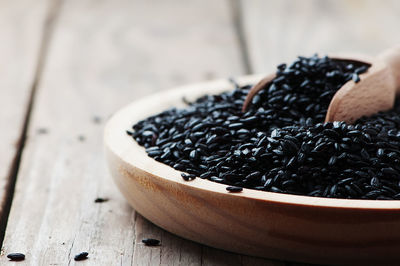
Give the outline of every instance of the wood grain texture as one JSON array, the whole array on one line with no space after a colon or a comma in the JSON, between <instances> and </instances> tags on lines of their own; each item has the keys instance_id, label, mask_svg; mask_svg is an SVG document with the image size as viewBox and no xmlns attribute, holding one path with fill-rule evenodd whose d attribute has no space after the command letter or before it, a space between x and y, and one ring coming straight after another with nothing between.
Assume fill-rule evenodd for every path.
<instances>
[{"instance_id":1,"label":"wood grain texture","mask_svg":"<svg viewBox=\"0 0 400 266\"><path fill-rule=\"evenodd\" d=\"M400 92L400 45L398 45L394 47L385 51L378 55L379 59L383 60L389 67L394 78L394 82L396 89L396 93L399 94Z\"/></svg>"},{"instance_id":2,"label":"wood grain texture","mask_svg":"<svg viewBox=\"0 0 400 266\"><path fill-rule=\"evenodd\" d=\"M35 75L39 58L39 52L43 34L43 29L45 21L48 1L10 1L2 0L0 3L0 56L1 60L0 67L0 140L0 230L4 229L5 222L7 215L7 202L6 198L11 196L11 192L14 181L18 158L22 142L23 134L23 129L27 113L30 96L35 79ZM0 235L4 235L1 231Z\"/></svg>"},{"instance_id":3,"label":"wood grain texture","mask_svg":"<svg viewBox=\"0 0 400 266\"><path fill-rule=\"evenodd\" d=\"M75 1L64 1L61 7L60 15L55 21L55 31L49 45L48 55L38 88L15 193L3 247L3 255L12 252L24 252L27 259L20 265L61 265L74 264L73 256L82 251L89 251L89 259L82 264L95 265L227 265L232 261L241 262L242 256L208 248L174 236L152 225L131 209L111 180L104 161L102 140L104 120L118 108L144 95L179 84L213 78L237 75L243 72L229 12L228 2L224 1L103 1ZM141 243L141 239L152 236L162 239L162 247L148 248ZM100 203L92 202L98 197L110 198L108 202ZM243 261L251 263L251 258L243 257ZM2 261L8 260L3 256Z\"/></svg>"},{"instance_id":4,"label":"wood grain texture","mask_svg":"<svg viewBox=\"0 0 400 266\"><path fill-rule=\"evenodd\" d=\"M395 77L390 66L383 61L376 58L372 62L367 72L360 75L360 81L356 83L352 80L345 83L335 94L331 100L325 119L326 122L343 121L351 123L364 116L370 116L381 111L386 111L392 109L395 101L396 91Z\"/></svg>"},{"instance_id":5,"label":"wood grain texture","mask_svg":"<svg viewBox=\"0 0 400 266\"><path fill-rule=\"evenodd\" d=\"M150 224L130 208L111 182L102 157L102 123L111 113L134 99L175 85L243 73L243 68L236 39L233 30L227 1L76 1L65 1L50 48L43 80L40 84L26 151L24 155L4 247L3 253L19 251L27 254L26 264L68 264L75 253L88 249L90 256L86 264L158 265L269 265L269 261L228 253L199 245L174 236ZM399 2L395 0L380 1L312 1L265 1L248 0L240 2L244 34L243 38L247 43L250 61L255 72L270 72L278 62L291 60L295 55L338 51L350 52L357 51L373 55L399 41L400 36L397 31ZM0 117L6 116L7 125L21 127L18 117L20 110L9 108L19 88L30 80L35 66L22 67L37 54L38 28L45 12L41 1L1 1L0 16L2 35L12 39L0 42L0 56L15 64L1 64L0 104L10 112L1 112ZM150 250L141 244L139 240L152 234L168 244ZM2 152L0 159L6 158L0 169L5 173L11 157ZM2 144L6 150L16 150L10 143L16 139L14 135ZM108 202L94 205L93 200L98 196L111 198ZM15 104L26 107L26 94ZM13 94L4 93L3 86L13 88Z\"/></svg>"},{"instance_id":6,"label":"wood grain texture","mask_svg":"<svg viewBox=\"0 0 400 266\"><path fill-rule=\"evenodd\" d=\"M239 0L242 17L244 35L246 39L252 70L257 73L262 72L269 73L275 70L275 66L282 62L289 62L299 55L309 56L316 52L322 55L329 53L353 53L367 54L374 56L384 49L398 45L400 41L400 37L398 33L400 2L395 0L384 0L379 2L372 0L328 0L324 1L314 0L295 1L287 0Z\"/></svg>"}]
</instances>

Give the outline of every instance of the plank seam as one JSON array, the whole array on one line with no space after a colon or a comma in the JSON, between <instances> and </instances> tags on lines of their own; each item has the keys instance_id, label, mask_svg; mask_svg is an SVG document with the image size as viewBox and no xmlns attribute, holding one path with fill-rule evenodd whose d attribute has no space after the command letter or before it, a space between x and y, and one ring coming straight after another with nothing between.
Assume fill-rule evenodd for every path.
<instances>
[{"instance_id":1,"label":"plank seam","mask_svg":"<svg viewBox=\"0 0 400 266\"><path fill-rule=\"evenodd\" d=\"M238 43L241 57L241 60L244 68L245 74L249 74L253 73L253 70L251 61L249 53L248 46L245 33L243 21L242 4L241 0L232 0L230 1L232 17L234 30L235 30Z\"/></svg>"},{"instance_id":2,"label":"plank seam","mask_svg":"<svg viewBox=\"0 0 400 266\"><path fill-rule=\"evenodd\" d=\"M50 3L43 26L43 30L39 48L36 66L28 99L27 108L25 112L22 130L16 145L17 149L12 162L8 175L5 193L5 200L2 207L3 212L0 217L0 245L2 248L9 215L11 208L15 190L15 188L19 171L24 148L26 143L27 135L31 118L32 111L34 106L35 96L37 94L37 90L46 59L47 54L47 50L54 28L55 21L58 16L62 0L58 0L54 1L49 1Z\"/></svg>"},{"instance_id":3,"label":"plank seam","mask_svg":"<svg viewBox=\"0 0 400 266\"><path fill-rule=\"evenodd\" d=\"M204 247L205 246L201 245L201 257L200 266L203 266L203 259L204 251Z\"/></svg>"}]
</instances>

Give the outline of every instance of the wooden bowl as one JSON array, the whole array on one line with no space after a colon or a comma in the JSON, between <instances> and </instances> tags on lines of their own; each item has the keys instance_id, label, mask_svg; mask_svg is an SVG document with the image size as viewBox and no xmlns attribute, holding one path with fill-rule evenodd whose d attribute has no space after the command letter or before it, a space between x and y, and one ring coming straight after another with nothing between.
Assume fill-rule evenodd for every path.
<instances>
[{"instance_id":1,"label":"wooden bowl","mask_svg":"<svg viewBox=\"0 0 400 266\"><path fill-rule=\"evenodd\" d=\"M184 181L178 171L147 156L145 150L125 133L135 122L173 106L183 106L182 97L192 98L207 94L217 93L233 88L228 81L221 80L167 91L136 101L118 112L111 118L105 129L105 146L109 167L117 185L133 208L149 220L168 231L180 236L206 245L230 251L263 257L294 261L330 264L383 264L396 263L400 258L400 201L349 200L299 196L244 189L242 193L232 194L227 192L225 185L198 178L192 181ZM261 76L249 76L239 79L239 84L254 84Z\"/></svg>"}]
</instances>

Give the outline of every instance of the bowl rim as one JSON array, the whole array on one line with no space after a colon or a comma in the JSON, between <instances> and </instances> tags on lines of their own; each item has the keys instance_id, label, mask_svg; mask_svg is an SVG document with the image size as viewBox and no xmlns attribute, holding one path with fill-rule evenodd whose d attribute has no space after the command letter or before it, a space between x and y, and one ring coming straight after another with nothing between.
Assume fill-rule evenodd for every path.
<instances>
[{"instance_id":1,"label":"bowl rim","mask_svg":"<svg viewBox=\"0 0 400 266\"><path fill-rule=\"evenodd\" d=\"M230 193L226 191L227 185L198 178L191 181L184 181L180 175L182 172L174 169L147 156L144 147L140 146L127 135L126 131L131 129L132 125L144 118L158 113L166 109L166 107L179 107L182 97L188 98L191 100L203 95L210 93L217 93L228 90L233 88L233 84L226 79L205 82L187 85L156 93L137 100L124 107L115 113L108 121L105 126L104 133L104 144L106 149L114 154L125 164L133 168L137 168L174 185L184 186L209 192L250 199L267 203L279 203L289 205L311 207L319 207L354 210L354 209L365 210L400 210L400 200L380 200L346 199L317 197L261 191L252 189L244 188L242 192L238 193ZM238 77L235 81L241 86L253 84L263 77L264 75L257 74Z\"/></svg>"}]
</instances>

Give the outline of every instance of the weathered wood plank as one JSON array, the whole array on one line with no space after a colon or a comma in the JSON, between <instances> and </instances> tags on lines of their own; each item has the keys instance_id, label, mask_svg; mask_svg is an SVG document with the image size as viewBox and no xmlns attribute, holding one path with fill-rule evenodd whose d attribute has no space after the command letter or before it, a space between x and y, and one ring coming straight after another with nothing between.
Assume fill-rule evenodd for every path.
<instances>
[{"instance_id":1,"label":"weathered wood plank","mask_svg":"<svg viewBox=\"0 0 400 266\"><path fill-rule=\"evenodd\" d=\"M125 104L146 94L180 84L243 73L239 52L231 21L228 1L130 1L126 0L110 1L84 1L77 0L64 2L57 20L38 90L19 175L3 248L5 252L22 252L26 254L25 265L57 265L74 264L73 256L82 251L89 251L88 264L95 265L202 265L217 265L222 261L241 263L241 256L205 247L172 235L153 225L134 212L127 204L113 184L106 168L102 152L102 122L113 112ZM148 236L162 239L162 246L153 248L145 247L140 241ZM110 198L102 204L93 202L96 197Z\"/></svg>"},{"instance_id":2,"label":"weathered wood plank","mask_svg":"<svg viewBox=\"0 0 400 266\"><path fill-rule=\"evenodd\" d=\"M289 62L299 55L311 55L316 52L322 55L329 53L352 53L357 52L375 55L380 51L400 43L400 37L398 33L400 2L395 0L376 1L372 0L328 0L324 1L314 0L297 1L285 0L274 0L270 1L256 0L240 1L244 33L247 43L251 65L254 72L273 72L276 65L282 62Z\"/></svg>"},{"instance_id":3,"label":"weathered wood plank","mask_svg":"<svg viewBox=\"0 0 400 266\"><path fill-rule=\"evenodd\" d=\"M47 5L48 1L37 1L33 2L28 0L12 1L1 0L0 3L0 56L1 60L0 69L0 140L0 242L2 240L8 213L9 204L11 199L15 175L18 165L18 160L23 141L23 130L29 106L31 92L34 84L39 58L39 51L43 36L43 28L47 10Z\"/></svg>"}]
</instances>

